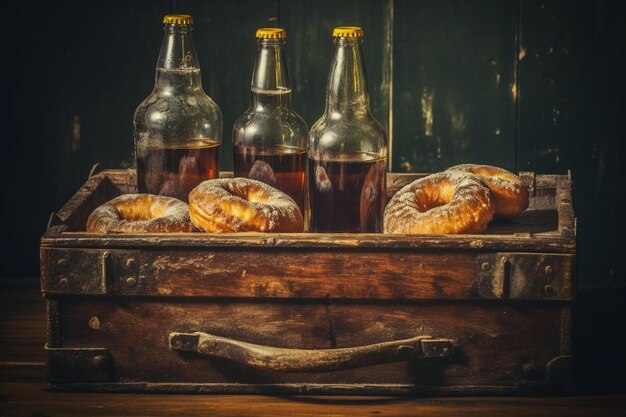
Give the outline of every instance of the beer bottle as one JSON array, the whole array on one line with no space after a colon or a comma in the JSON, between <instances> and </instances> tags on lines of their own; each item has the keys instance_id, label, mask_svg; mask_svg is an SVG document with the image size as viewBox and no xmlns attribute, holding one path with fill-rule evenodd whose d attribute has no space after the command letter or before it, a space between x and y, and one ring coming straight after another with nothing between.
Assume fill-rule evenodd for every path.
<instances>
[{"instance_id":1,"label":"beer bottle","mask_svg":"<svg viewBox=\"0 0 626 417\"><path fill-rule=\"evenodd\" d=\"M371 115L365 69L362 51L363 31L360 27L336 27L333 32L335 50L326 91L326 105L324 114L311 128L309 136L309 152L310 230L316 232L381 232L384 207L386 199L386 160L387 156L386 135L383 126Z\"/></svg>"},{"instance_id":2,"label":"beer bottle","mask_svg":"<svg viewBox=\"0 0 626 417\"><path fill-rule=\"evenodd\" d=\"M251 105L236 121L233 129L234 173L236 177L245 177L261 181L282 191L296 201L305 216L306 186L307 140L308 130L305 122L291 107L291 88L284 50L286 33L282 28L261 28L256 31L258 50L251 83Z\"/></svg>"},{"instance_id":3,"label":"beer bottle","mask_svg":"<svg viewBox=\"0 0 626 417\"><path fill-rule=\"evenodd\" d=\"M203 180L219 177L219 151L222 129L222 114L215 102L207 96L202 87L199 63L192 36L193 20L191 16L178 14L164 16L164 36L156 68L154 90L137 108L134 115L134 130L138 192L169 196L188 202L188 193Z\"/></svg>"}]
</instances>

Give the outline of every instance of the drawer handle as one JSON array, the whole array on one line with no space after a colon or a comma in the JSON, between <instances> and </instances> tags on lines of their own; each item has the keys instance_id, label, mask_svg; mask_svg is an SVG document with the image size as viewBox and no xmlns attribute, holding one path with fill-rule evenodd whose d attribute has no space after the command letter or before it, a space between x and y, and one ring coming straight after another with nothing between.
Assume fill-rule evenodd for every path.
<instances>
[{"instance_id":1,"label":"drawer handle","mask_svg":"<svg viewBox=\"0 0 626 417\"><path fill-rule=\"evenodd\" d=\"M170 349L177 351L194 352L218 358L226 359L244 365L268 370L290 372L312 372L331 371L406 360L450 357L454 352L454 345L452 339L436 339L429 336L418 336L413 338L386 342L356 347L332 349L290 349L259 345L235 340L200 332L190 333L182 333L174 332L169 335Z\"/></svg>"}]
</instances>

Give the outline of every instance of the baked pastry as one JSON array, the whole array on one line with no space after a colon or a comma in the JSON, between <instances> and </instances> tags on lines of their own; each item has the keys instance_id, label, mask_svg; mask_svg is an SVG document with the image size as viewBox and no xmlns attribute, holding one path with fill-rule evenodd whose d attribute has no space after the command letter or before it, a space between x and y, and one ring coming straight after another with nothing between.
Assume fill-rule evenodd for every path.
<instances>
[{"instance_id":1,"label":"baked pastry","mask_svg":"<svg viewBox=\"0 0 626 417\"><path fill-rule=\"evenodd\" d=\"M256 180L245 178L231 178L229 179L217 179L204 181L192 190L189 195L190 216L193 223L199 228L207 232L244 232L248 231L267 232L303 232L303 217L296 202L284 193L266 184Z\"/></svg>"},{"instance_id":2,"label":"baked pastry","mask_svg":"<svg viewBox=\"0 0 626 417\"><path fill-rule=\"evenodd\" d=\"M475 176L459 171L436 173L415 181L405 186L394 195L386 207L384 213L384 232L392 234L443 234L480 233L484 231L493 217L495 210L494 200L488 187Z\"/></svg>"},{"instance_id":3,"label":"baked pastry","mask_svg":"<svg viewBox=\"0 0 626 417\"><path fill-rule=\"evenodd\" d=\"M487 165L467 164L461 164L449 168L446 172L456 171L469 173L475 175L488 186L492 193L495 201L495 216L500 217L513 217L518 215L528 207L529 203L529 196L528 189L518 176L508 171L501 168Z\"/></svg>"},{"instance_id":4,"label":"baked pastry","mask_svg":"<svg viewBox=\"0 0 626 417\"><path fill-rule=\"evenodd\" d=\"M149 232L161 233L182 232L193 232L194 228L189 216L189 209L186 203L174 198L149 194L125 194L111 200L95 209L88 218L86 228L87 232L103 233L112 232L140 233Z\"/></svg>"}]
</instances>

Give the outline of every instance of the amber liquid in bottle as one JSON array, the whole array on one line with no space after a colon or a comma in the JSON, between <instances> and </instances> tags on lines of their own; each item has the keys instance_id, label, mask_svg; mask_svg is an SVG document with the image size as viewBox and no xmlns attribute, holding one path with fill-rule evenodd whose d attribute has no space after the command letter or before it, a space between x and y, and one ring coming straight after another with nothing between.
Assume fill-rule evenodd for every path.
<instances>
[{"instance_id":1,"label":"amber liquid in bottle","mask_svg":"<svg viewBox=\"0 0 626 417\"><path fill-rule=\"evenodd\" d=\"M386 176L386 159L373 155L363 154L356 158L352 155L344 160L340 159L333 161L321 161L313 159L309 160L309 180L311 216L310 230L314 232L379 232L382 228L381 221L386 199L384 184Z\"/></svg>"},{"instance_id":2,"label":"amber liquid in bottle","mask_svg":"<svg viewBox=\"0 0 626 417\"><path fill-rule=\"evenodd\" d=\"M272 152L266 152L258 153L245 148L235 149L234 157L235 177L242 177L257 180L265 183L284 192L292 198L298 205L303 214L306 202L306 185L305 181L306 173L307 154L306 150L295 149L291 151L284 148L280 150L280 153Z\"/></svg>"},{"instance_id":3,"label":"amber liquid in bottle","mask_svg":"<svg viewBox=\"0 0 626 417\"><path fill-rule=\"evenodd\" d=\"M145 155L138 155L137 160L138 176L137 180L138 192L174 197L187 202L189 193L204 180L219 178L219 144L213 141L205 140L199 140L192 146L186 144L184 147L168 146L161 148L149 148Z\"/></svg>"},{"instance_id":4,"label":"amber liquid in bottle","mask_svg":"<svg viewBox=\"0 0 626 417\"><path fill-rule=\"evenodd\" d=\"M363 29L356 27L338 27L333 30L335 50L326 90L326 104L324 113L309 131L309 180L310 230L314 232L381 233L383 214L386 199L386 134L383 127L371 114L362 50Z\"/></svg>"},{"instance_id":5,"label":"amber liquid in bottle","mask_svg":"<svg viewBox=\"0 0 626 417\"><path fill-rule=\"evenodd\" d=\"M205 180L219 177L219 152L222 128L222 116L219 107L203 90L200 73L200 67L192 36L193 18L188 15L173 14L164 16L164 36L156 66L154 87L152 93L138 105L133 118L138 192L174 197L187 202L191 190Z\"/></svg>"}]
</instances>

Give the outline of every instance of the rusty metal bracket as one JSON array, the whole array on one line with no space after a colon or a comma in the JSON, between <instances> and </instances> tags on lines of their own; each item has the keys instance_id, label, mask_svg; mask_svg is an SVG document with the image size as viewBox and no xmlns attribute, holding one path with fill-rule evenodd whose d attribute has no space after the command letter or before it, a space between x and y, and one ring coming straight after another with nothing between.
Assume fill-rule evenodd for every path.
<instances>
[{"instance_id":1,"label":"rusty metal bracket","mask_svg":"<svg viewBox=\"0 0 626 417\"><path fill-rule=\"evenodd\" d=\"M425 339L421 341L422 354L424 358L439 358L448 357L454 354L454 344L452 340L448 339Z\"/></svg>"},{"instance_id":2,"label":"rusty metal bracket","mask_svg":"<svg viewBox=\"0 0 626 417\"><path fill-rule=\"evenodd\" d=\"M41 273L42 291L51 294L74 294L97 295L106 294L110 292L136 292L139 282L139 272L138 251L118 250L101 250L50 248L42 248L41 253Z\"/></svg>"},{"instance_id":3,"label":"rusty metal bracket","mask_svg":"<svg viewBox=\"0 0 626 417\"><path fill-rule=\"evenodd\" d=\"M512 299L541 300L572 300L574 296L572 281L575 260L573 255L565 254L508 253L488 253L477 256L477 270L476 287L481 298Z\"/></svg>"},{"instance_id":4,"label":"rusty metal bracket","mask_svg":"<svg viewBox=\"0 0 626 417\"><path fill-rule=\"evenodd\" d=\"M112 358L108 350L101 348L51 348L46 345L45 347L47 354L47 374L49 382L100 382L111 381L113 376L113 363Z\"/></svg>"}]
</instances>

